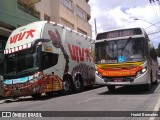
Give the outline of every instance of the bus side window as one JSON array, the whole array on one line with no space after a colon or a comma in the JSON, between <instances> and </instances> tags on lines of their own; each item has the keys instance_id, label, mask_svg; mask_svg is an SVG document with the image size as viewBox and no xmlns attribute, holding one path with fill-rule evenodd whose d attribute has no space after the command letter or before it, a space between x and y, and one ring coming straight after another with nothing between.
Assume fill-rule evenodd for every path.
<instances>
[{"instance_id":1,"label":"bus side window","mask_svg":"<svg viewBox=\"0 0 160 120\"><path fill-rule=\"evenodd\" d=\"M58 63L58 54L51 53L47 52L42 52L42 68L43 70L48 68L52 67Z\"/></svg>"}]
</instances>

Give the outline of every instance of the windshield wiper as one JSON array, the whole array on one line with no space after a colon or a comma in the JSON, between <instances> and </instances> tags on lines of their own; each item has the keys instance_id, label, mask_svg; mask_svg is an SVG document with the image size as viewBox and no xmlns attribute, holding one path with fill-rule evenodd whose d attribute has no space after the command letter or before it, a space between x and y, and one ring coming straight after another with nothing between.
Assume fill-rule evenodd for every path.
<instances>
[{"instance_id":1,"label":"windshield wiper","mask_svg":"<svg viewBox=\"0 0 160 120\"><path fill-rule=\"evenodd\" d=\"M32 72L38 69L39 68L31 68L24 70L20 72L18 72L18 74L22 74L30 72Z\"/></svg>"},{"instance_id":2,"label":"windshield wiper","mask_svg":"<svg viewBox=\"0 0 160 120\"><path fill-rule=\"evenodd\" d=\"M15 76L17 74L16 71L12 71L12 72L6 74L3 76Z\"/></svg>"},{"instance_id":3,"label":"windshield wiper","mask_svg":"<svg viewBox=\"0 0 160 120\"><path fill-rule=\"evenodd\" d=\"M132 37L129 37L126 43L122 49L121 52L121 57L122 55L122 54L125 49L130 41L131 41Z\"/></svg>"}]
</instances>

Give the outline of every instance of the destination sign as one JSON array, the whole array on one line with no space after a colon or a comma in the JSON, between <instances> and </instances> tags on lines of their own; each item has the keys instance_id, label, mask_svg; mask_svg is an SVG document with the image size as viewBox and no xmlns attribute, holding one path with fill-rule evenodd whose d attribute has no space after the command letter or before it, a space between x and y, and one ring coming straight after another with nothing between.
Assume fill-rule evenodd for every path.
<instances>
[{"instance_id":1,"label":"destination sign","mask_svg":"<svg viewBox=\"0 0 160 120\"><path fill-rule=\"evenodd\" d=\"M98 34L96 40L105 39L114 38L121 37L130 36L137 35L141 35L142 33L141 29L139 28L134 28L132 29L125 29L112 31L101 33Z\"/></svg>"}]
</instances>

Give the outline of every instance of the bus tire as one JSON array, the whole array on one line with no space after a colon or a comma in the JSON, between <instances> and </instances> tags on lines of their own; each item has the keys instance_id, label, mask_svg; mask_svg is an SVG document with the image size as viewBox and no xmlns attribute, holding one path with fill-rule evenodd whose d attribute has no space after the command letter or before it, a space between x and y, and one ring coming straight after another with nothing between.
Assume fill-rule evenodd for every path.
<instances>
[{"instance_id":1,"label":"bus tire","mask_svg":"<svg viewBox=\"0 0 160 120\"><path fill-rule=\"evenodd\" d=\"M63 85L61 86L63 87L61 93L61 94L66 95L66 94L70 94L72 90L71 87L72 89L71 85L72 86L70 79L67 77L68 78L64 78L62 82Z\"/></svg>"},{"instance_id":2,"label":"bus tire","mask_svg":"<svg viewBox=\"0 0 160 120\"><path fill-rule=\"evenodd\" d=\"M111 85L107 86L107 87L110 92L114 92L115 90L115 86L114 85Z\"/></svg>"},{"instance_id":3,"label":"bus tire","mask_svg":"<svg viewBox=\"0 0 160 120\"><path fill-rule=\"evenodd\" d=\"M147 91L150 91L151 89L151 83L146 84L144 85L144 89Z\"/></svg>"},{"instance_id":4,"label":"bus tire","mask_svg":"<svg viewBox=\"0 0 160 120\"><path fill-rule=\"evenodd\" d=\"M31 94L32 98L37 99L41 97L41 93L36 93L38 94Z\"/></svg>"},{"instance_id":5,"label":"bus tire","mask_svg":"<svg viewBox=\"0 0 160 120\"><path fill-rule=\"evenodd\" d=\"M54 92L52 90L51 92L47 92L45 93L48 97L52 97Z\"/></svg>"},{"instance_id":6,"label":"bus tire","mask_svg":"<svg viewBox=\"0 0 160 120\"><path fill-rule=\"evenodd\" d=\"M75 80L74 89L73 87L74 92L81 92L83 90L83 86L82 77L78 76L75 78Z\"/></svg>"}]
</instances>

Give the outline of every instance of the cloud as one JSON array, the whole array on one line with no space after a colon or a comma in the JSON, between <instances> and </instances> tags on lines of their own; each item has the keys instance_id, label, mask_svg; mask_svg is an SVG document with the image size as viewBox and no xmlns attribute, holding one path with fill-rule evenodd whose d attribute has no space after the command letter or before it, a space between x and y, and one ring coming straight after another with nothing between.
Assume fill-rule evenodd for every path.
<instances>
[{"instance_id":1,"label":"cloud","mask_svg":"<svg viewBox=\"0 0 160 120\"><path fill-rule=\"evenodd\" d=\"M111 0L113 1L105 0L90 0L89 3L91 6L91 18L90 22L94 27L94 19L96 19L97 25L97 31L100 32L106 31L108 30L121 28L132 27L141 27L146 28L154 23L155 23L159 20L160 22L160 7L157 5L156 7L151 5L148 0L142 0L138 1L132 0ZM151 27L147 29L146 29L147 33L151 33L153 31L157 31L158 29L155 25ZM154 45L157 46L158 46L158 39L153 39ZM160 36L160 33L156 35L152 35L151 38ZM135 21L133 20L136 18L142 19L141 20ZM94 28L93 26L93 37L95 37ZM157 16L155 13L157 12ZM157 10L156 12L154 11Z\"/></svg>"}]
</instances>

